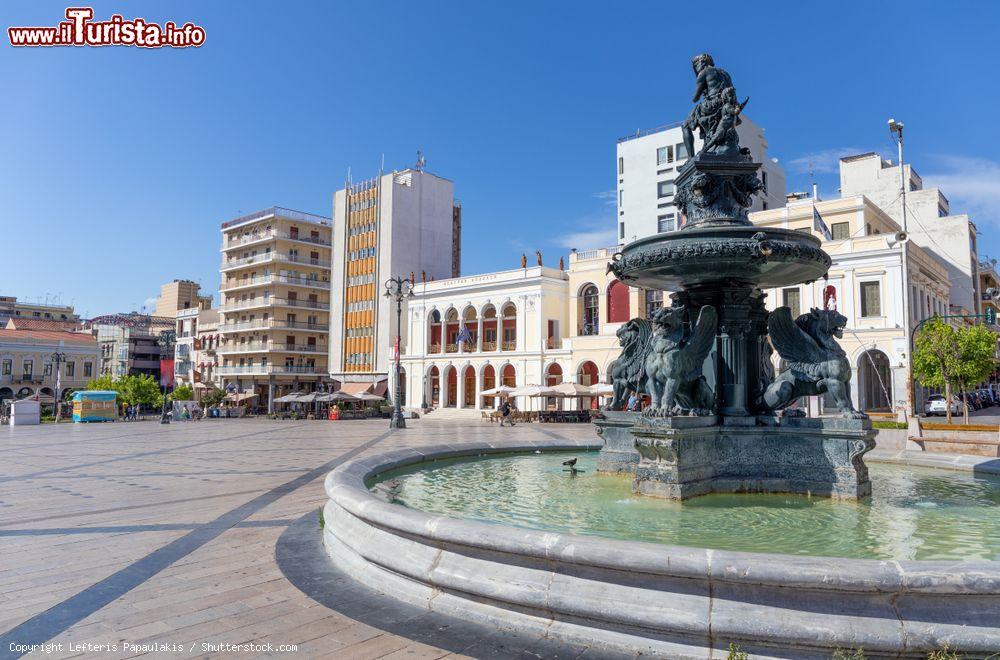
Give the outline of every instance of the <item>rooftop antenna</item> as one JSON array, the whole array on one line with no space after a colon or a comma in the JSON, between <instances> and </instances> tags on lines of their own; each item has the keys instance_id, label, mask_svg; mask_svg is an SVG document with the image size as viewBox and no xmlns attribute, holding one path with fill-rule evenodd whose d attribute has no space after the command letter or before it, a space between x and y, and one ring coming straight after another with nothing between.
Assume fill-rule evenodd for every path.
<instances>
[{"instance_id":1,"label":"rooftop antenna","mask_svg":"<svg viewBox=\"0 0 1000 660\"><path fill-rule=\"evenodd\" d=\"M385 158L384 153L382 153L380 159L379 175L381 176L383 174L384 170L384 164Z\"/></svg>"},{"instance_id":2,"label":"rooftop antenna","mask_svg":"<svg viewBox=\"0 0 1000 660\"><path fill-rule=\"evenodd\" d=\"M811 183L813 201L819 201L818 194L818 187L815 181L814 176L814 163L810 161L808 164L808 172Z\"/></svg>"},{"instance_id":3,"label":"rooftop antenna","mask_svg":"<svg viewBox=\"0 0 1000 660\"><path fill-rule=\"evenodd\" d=\"M422 172L426 164L426 160L421 150L417 149L417 158L415 166L415 171Z\"/></svg>"}]
</instances>

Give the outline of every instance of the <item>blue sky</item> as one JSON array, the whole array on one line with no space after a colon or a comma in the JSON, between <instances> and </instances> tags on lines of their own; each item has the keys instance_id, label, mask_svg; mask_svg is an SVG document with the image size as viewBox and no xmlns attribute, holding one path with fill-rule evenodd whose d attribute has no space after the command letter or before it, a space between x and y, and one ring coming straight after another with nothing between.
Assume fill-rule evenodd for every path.
<instances>
[{"instance_id":1,"label":"blue sky","mask_svg":"<svg viewBox=\"0 0 1000 660\"><path fill-rule=\"evenodd\" d=\"M59 298L87 316L138 308L172 278L193 278L217 296L220 222L273 204L329 215L332 196L351 166L356 179L374 175L384 153L387 169L406 167L422 148L429 170L453 180L464 207L463 270L469 273L516 267L521 253L541 249L548 264L570 249L613 243L615 139L636 130L683 119L691 106L691 55L708 50L733 76L739 92L752 98L746 113L766 129L772 155L784 164L791 189L808 189L807 163L812 161L824 197L835 195L837 156L866 151L895 152L885 122L892 115L907 125L907 156L928 185L939 181L955 212L970 212L980 229L981 253L1000 255L1000 138L992 117L1000 99L992 68L1000 59L1000 2L843 3L515 2L93 2L97 20L117 13L161 23L191 21L206 27L207 43L199 49L76 48L12 49L4 36L0 54L2 150L0 161L0 293L31 299ZM3 25L54 25L62 18L66 3L6 0Z\"/></svg>"}]
</instances>

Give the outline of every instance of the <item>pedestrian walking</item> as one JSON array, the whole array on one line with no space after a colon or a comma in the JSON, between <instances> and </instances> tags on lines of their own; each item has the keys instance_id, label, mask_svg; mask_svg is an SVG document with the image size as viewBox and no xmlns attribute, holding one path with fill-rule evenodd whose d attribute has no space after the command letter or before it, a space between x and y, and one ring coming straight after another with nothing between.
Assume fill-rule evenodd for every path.
<instances>
[{"instance_id":1,"label":"pedestrian walking","mask_svg":"<svg viewBox=\"0 0 1000 660\"><path fill-rule=\"evenodd\" d=\"M503 426L506 422L510 427L514 426L513 418L511 414L513 409L509 400L505 400L502 405L501 414L502 412L502 417L500 425Z\"/></svg>"}]
</instances>

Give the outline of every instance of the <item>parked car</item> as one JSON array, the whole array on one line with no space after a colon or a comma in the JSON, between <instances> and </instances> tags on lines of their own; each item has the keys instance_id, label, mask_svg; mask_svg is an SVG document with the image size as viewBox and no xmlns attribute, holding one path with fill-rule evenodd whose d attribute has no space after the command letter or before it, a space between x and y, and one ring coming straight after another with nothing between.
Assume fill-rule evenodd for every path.
<instances>
[{"instance_id":1,"label":"parked car","mask_svg":"<svg viewBox=\"0 0 1000 660\"><path fill-rule=\"evenodd\" d=\"M967 392L963 395L965 400L968 405L970 411L978 410L982 407L979 402L978 398L975 393Z\"/></svg>"},{"instance_id":2,"label":"parked car","mask_svg":"<svg viewBox=\"0 0 1000 660\"><path fill-rule=\"evenodd\" d=\"M928 397L925 402L924 412L928 416L933 416L938 415L945 416L948 412L944 395L940 394L935 394ZM959 405L958 397L953 395L950 406L952 415L958 414L960 408Z\"/></svg>"},{"instance_id":3,"label":"parked car","mask_svg":"<svg viewBox=\"0 0 1000 660\"><path fill-rule=\"evenodd\" d=\"M993 392L989 389L984 388L978 391L981 399L986 407L990 407L996 405L996 400Z\"/></svg>"}]
</instances>

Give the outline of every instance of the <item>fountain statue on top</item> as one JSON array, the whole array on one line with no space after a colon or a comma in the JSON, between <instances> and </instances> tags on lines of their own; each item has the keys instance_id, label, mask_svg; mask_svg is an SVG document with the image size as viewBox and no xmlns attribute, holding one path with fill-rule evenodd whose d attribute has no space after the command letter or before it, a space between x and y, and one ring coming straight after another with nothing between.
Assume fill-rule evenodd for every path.
<instances>
[{"instance_id":1,"label":"fountain statue on top","mask_svg":"<svg viewBox=\"0 0 1000 660\"><path fill-rule=\"evenodd\" d=\"M836 341L846 321L840 314L814 311L792 321L788 307L769 313L762 289L808 283L825 276L832 262L815 236L790 230L754 227L747 214L753 195L763 189L750 151L740 146L737 127L749 98L739 103L730 75L704 53L692 59L696 76L695 107L683 125L684 139L692 156L677 172L675 202L685 219L681 230L646 237L625 245L607 267L622 282L648 289L672 290L670 306L648 319L634 319L618 330L623 353L611 368L615 397L597 428L606 442L598 465L601 470L633 473L636 493L681 499L711 492L800 492L849 498L867 497L871 488L862 456L874 446L868 417L852 408L849 392L850 365ZM782 411L803 396L830 394L841 418L804 419ZM622 410L628 390L650 394L656 403L643 415ZM775 378L771 343L792 368ZM693 149L696 129L704 144L696 154Z\"/></svg>"}]
</instances>

